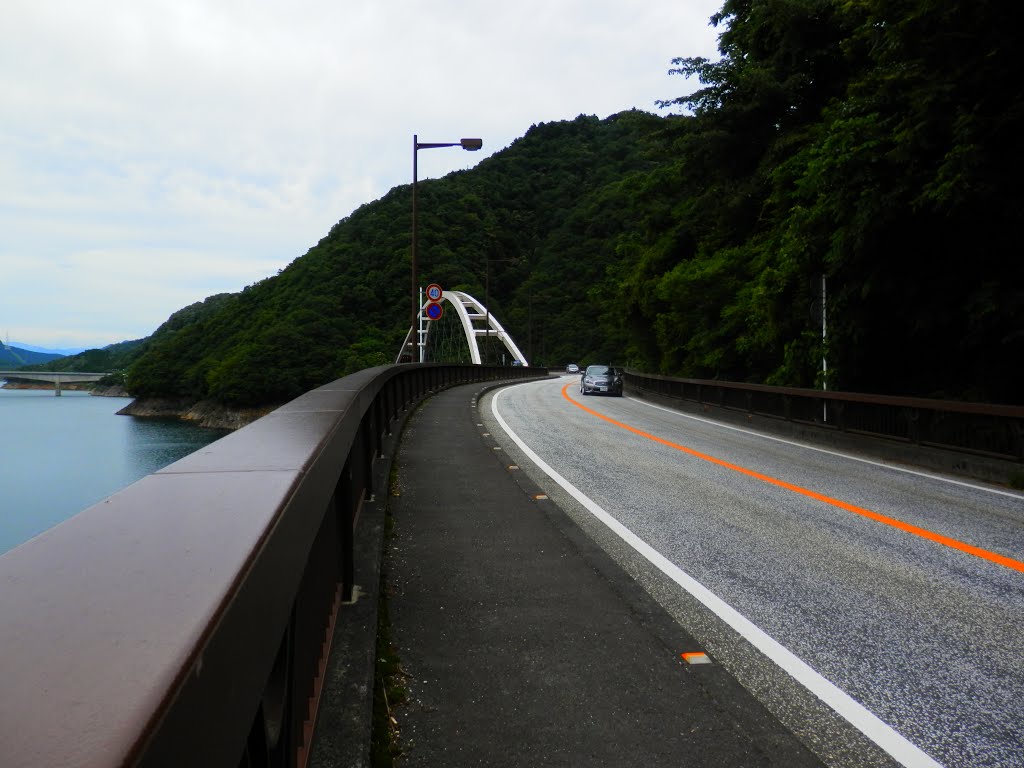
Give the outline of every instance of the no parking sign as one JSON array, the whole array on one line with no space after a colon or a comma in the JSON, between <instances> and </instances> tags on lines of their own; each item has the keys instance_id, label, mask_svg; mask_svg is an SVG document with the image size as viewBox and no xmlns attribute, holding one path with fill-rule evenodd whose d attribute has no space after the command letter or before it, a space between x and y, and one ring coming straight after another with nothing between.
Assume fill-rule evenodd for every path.
<instances>
[{"instance_id":1,"label":"no parking sign","mask_svg":"<svg viewBox=\"0 0 1024 768\"><path fill-rule=\"evenodd\" d=\"M431 301L426 306L426 316L431 320L439 320L443 314L441 304L435 301Z\"/></svg>"}]
</instances>

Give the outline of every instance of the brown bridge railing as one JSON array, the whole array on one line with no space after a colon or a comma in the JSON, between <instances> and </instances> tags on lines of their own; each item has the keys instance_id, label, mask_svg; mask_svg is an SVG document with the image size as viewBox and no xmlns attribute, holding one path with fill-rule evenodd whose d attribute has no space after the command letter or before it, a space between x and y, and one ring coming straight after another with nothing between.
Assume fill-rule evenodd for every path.
<instances>
[{"instance_id":1,"label":"brown bridge railing","mask_svg":"<svg viewBox=\"0 0 1024 768\"><path fill-rule=\"evenodd\" d=\"M387 469L400 426L414 404L431 391L463 383L541 377L547 372L526 368L426 364L387 366L365 370L309 392L251 424L136 483L0 557L0 763L6 768L72 766L305 766L326 650L335 620L342 623L353 588L353 540L365 502L387 492Z\"/></svg>"},{"instance_id":2,"label":"brown bridge railing","mask_svg":"<svg viewBox=\"0 0 1024 768\"><path fill-rule=\"evenodd\" d=\"M353 542L366 503L387 492L387 472L400 427L413 405L429 392L458 384L545 376L547 372L526 368L423 364L371 368L309 392L251 424L136 483L0 557L0 765L9 768L48 766L266 766L303 768L307 763L327 650L335 622L345 622L355 569ZM847 434L860 434L921 448L929 445L1021 463L1024 408L965 404L667 378L627 372L629 392Z\"/></svg>"},{"instance_id":3,"label":"brown bridge railing","mask_svg":"<svg viewBox=\"0 0 1024 768\"><path fill-rule=\"evenodd\" d=\"M710 380L680 379L626 370L625 377L626 390L641 396L659 397L734 414L759 417L799 427L807 427L826 435L869 438L877 444L883 441L893 445L906 445L920 454L921 449L936 449L958 457L961 465L971 464L971 457L994 460L994 480L1014 464L1024 463L1024 407L779 387Z\"/></svg>"}]
</instances>

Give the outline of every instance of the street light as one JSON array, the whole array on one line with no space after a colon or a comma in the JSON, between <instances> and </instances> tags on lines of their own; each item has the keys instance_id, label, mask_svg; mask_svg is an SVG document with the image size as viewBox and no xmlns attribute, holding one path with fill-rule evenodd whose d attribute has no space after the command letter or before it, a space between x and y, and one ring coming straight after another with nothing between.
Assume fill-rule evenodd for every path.
<instances>
[{"instance_id":1,"label":"street light","mask_svg":"<svg viewBox=\"0 0 1024 768\"><path fill-rule=\"evenodd\" d=\"M418 329L417 318L419 307L417 277L417 216L418 150L425 149L459 146L468 151L475 151L482 148L482 138L462 138L458 142L428 143L422 143L418 141L418 137L414 134L413 184L412 195L411 269L411 329ZM419 347L421 340L417 331L414 347ZM414 352L413 359L417 357Z\"/></svg>"}]
</instances>

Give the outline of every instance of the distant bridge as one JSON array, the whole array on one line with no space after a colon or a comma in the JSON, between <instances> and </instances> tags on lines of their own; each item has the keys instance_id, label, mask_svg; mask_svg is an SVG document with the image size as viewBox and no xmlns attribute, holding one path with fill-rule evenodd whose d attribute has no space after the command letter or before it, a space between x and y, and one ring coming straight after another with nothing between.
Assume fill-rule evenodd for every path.
<instances>
[{"instance_id":1,"label":"distant bridge","mask_svg":"<svg viewBox=\"0 0 1024 768\"><path fill-rule=\"evenodd\" d=\"M106 373L78 372L48 372L15 370L13 371L0 371L0 379L12 379L47 382L55 384L55 396L61 396L61 385L69 383L92 382L96 381L110 374Z\"/></svg>"}]
</instances>

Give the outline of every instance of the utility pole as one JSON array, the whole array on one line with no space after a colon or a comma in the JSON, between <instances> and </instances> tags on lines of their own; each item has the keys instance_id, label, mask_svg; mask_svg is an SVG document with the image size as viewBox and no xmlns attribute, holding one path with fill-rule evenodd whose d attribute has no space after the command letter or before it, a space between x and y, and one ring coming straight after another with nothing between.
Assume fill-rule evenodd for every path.
<instances>
[{"instance_id":1,"label":"utility pole","mask_svg":"<svg viewBox=\"0 0 1024 768\"><path fill-rule=\"evenodd\" d=\"M822 273L821 282L821 333L822 355L822 382L823 390L827 392L827 366L826 343L827 334L826 315L826 276ZM823 404L823 421L827 424L828 418L827 400Z\"/></svg>"}]
</instances>

